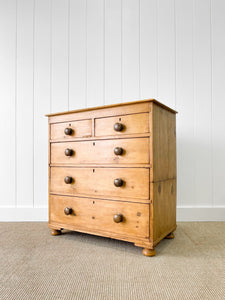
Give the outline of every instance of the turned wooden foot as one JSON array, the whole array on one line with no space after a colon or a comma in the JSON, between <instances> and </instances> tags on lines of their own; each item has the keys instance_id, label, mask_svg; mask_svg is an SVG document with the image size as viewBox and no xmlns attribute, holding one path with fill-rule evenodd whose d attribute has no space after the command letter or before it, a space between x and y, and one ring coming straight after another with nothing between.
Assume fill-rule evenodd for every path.
<instances>
[{"instance_id":1,"label":"turned wooden foot","mask_svg":"<svg viewBox=\"0 0 225 300\"><path fill-rule=\"evenodd\" d=\"M165 237L167 239L174 239L174 237L175 237L173 232L172 232Z\"/></svg>"},{"instance_id":2,"label":"turned wooden foot","mask_svg":"<svg viewBox=\"0 0 225 300\"><path fill-rule=\"evenodd\" d=\"M51 231L51 235L53 236L60 235L61 234L61 230L57 230L53 229Z\"/></svg>"},{"instance_id":3,"label":"turned wooden foot","mask_svg":"<svg viewBox=\"0 0 225 300\"><path fill-rule=\"evenodd\" d=\"M151 249L143 248L143 255L148 256L155 256L156 254L156 253L155 249Z\"/></svg>"}]
</instances>

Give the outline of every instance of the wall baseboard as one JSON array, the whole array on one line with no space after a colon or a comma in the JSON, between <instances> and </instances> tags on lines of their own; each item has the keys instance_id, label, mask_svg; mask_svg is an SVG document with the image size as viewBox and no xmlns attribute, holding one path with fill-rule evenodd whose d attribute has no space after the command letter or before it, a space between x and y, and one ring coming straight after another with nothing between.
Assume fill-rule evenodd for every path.
<instances>
[{"instance_id":1,"label":"wall baseboard","mask_svg":"<svg viewBox=\"0 0 225 300\"><path fill-rule=\"evenodd\" d=\"M210 221L225 221L225 206L203 207L198 206L198 207L178 206L177 209L177 220L178 222L183 221L183 222L188 221L186 222L193 221L191 222L197 221L195 222L201 221L199 222Z\"/></svg>"},{"instance_id":2,"label":"wall baseboard","mask_svg":"<svg viewBox=\"0 0 225 300\"><path fill-rule=\"evenodd\" d=\"M46 207L38 207L34 208L26 207L21 207L17 208L13 207L0 207L0 222L30 222L47 221L48 219L48 208Z\"/></svg>"},{"instance_id":3,"label":"wall baseboard","mask_svg":"<svg viewBox=\"0 0 225 300\"><path fill-rule=\"evenodd\" d=\"M225 221L225 206L215 207L199 207L177 206L177 221L180 222L184 221L188 222L195 221ZM27 207L16 208L12 207L0 207L0 222L35 222L42 221L47 222L48 218L48 208L46 207L31 208Z\"/></svg>"}]
</instances>

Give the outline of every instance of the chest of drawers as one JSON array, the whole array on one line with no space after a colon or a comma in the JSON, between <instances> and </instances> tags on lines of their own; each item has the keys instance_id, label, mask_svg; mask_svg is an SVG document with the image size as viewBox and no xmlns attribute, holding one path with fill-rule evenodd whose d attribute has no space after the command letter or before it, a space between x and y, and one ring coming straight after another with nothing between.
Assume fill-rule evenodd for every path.
<instances>
[{"instance_id":1,"label":"chest of drawers","mask_svg":"<svg viewBox=\"0 0 225 300\"><path fill-rule=\"evenodd\" d=\"M71 230L113 238L130 242L143 249L143 254L147 256L155 255L155 246L164 238L174 238L173 232L176 228L176 112L155 100L151 99L139 101L59 113L47 115L49 123L49 221L48 225L51 229L51 235L59 235L63 229Z\"/></svg>"}]
</instances>

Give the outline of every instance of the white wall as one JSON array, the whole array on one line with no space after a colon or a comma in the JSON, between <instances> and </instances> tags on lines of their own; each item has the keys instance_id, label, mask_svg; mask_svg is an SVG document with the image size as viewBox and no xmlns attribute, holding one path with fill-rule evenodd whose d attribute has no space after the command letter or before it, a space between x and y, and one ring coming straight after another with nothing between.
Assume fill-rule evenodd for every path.
<instances>
[{"instance_id":1,"label":"white wall","mask_svg":"<svg viewBox=\"0 0 225 300\"><path fill-rule=\"evenodd\" d=\"M225 120L224 116L225 104L225 0L54 0L0 0L0 135L1 139L0 156L0 220L47 220L47 120L43 115L47 113L153 97L179 111L177 122L178 178L178 220L225 220Z\"/></svg>"}]
</instances>

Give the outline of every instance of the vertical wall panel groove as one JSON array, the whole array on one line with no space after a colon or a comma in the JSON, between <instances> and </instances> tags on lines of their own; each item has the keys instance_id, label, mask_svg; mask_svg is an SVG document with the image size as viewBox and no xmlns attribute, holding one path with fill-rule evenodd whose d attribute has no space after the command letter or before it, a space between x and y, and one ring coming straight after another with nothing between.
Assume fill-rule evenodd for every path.
<instances>
[{"instance_id":1,"label":"vertical wall panel groove","mask_svg":"<svg viewBox=\"0 0 225 300\"><path fill-rule=\"evenodd\" d=\"M50 111L52 114L52 99L53 101L52 96L52 22L53 24L52 19L52 6L53 6L52 4L53 0L50 0L50 17L49 15L50 19L50 53L49 51L50 59Z\"/></svg>"},{"instance_id":2,"label":"vertical wall panel groove","mask_svg":"<svg viewBox=\"0 0 225 300\"><path fill-rule=\"evenodd\" d=\"M33 144L34 140L33 135L33 112L34 108L33 97L33 41L33 35L34 1L26 0L18 0L17 39L17 113L17 165L17 207L33 207L33 158L34 160L33 151Z\"/></svg>"},{"instance_id":3,"label":"vertical wall panel groove","mask_svg":"<svg viewBox=\"0 0 225 300\"><path fill-rule=\"evenodd\" d=\"M173 0L173 9L174 25L174 107L176 110L177 102L176 104L177 97L176 90L177 92L176 84L177 80L177 76L176 72L177 68L176 65L177 61L176 52L176 44L177 46L176 37L176 0Z\"/></svg>"},{"instance_id":4,"label":"vertical wall panel groove","mask_svg":"<svg viewBox=\"0 0 225 300\"><path fill-rule=\"evenodd\" d=\"M123 59L122 64L123 62L123 100L134 100L139 98L139 0L124 0L123 11L123 53L122 55Z\"/></svg>"},{"instance_id":5,"label":"vertical wall panel groove","mask_svg":"<svg viewBox=\"0 0 225 300\"><path fill-rule=\"evenodd\" d=\"M52 111L64 111L68 110L68 1L60 0L53 0L52 3L52 53L51 51L52 59L52 84L51 88L52 98Z\"/></svg>"},{"instance_id":6,"label":"vertical wall panel groove","mask_svg":"<svg viewBox=\"0 0 225 300\"><path fill-rule=\"evenodd\" d=\"M86 65L87 61L86 60L87 45L86 36L86 1L80 0L75 1L70 1L70 10L69 44L70 48L69 51L70 55L69 66L69 103L69 109L75 109L79 108L86 107L86 90L87 88L86 83L86 79L87 74Z\"/></svg>"},{"instance_id":7,"label":"vertical wall panel groove","mask_svg":"<svg viewBox=\"0 0 225 300\"><path fill-rule=\"evenodd\" d=\"M138 23L139 21L138 26L138 47L139 45L138 52L138 81L139 95L139 99L141 99L141 0L139 0L138 5Z\"/></svg>"},{"instance_id":8,"label":"vertical wall panel groove","mask_svg":"<svg viewBox=\"0 0 225 300\"><path fill-rule=\"evenodd\" d=\"M175 100L175 62L174 51L175 45L174 22L174 11L173 0L157 0L158 6L157 5L158 11L157 15L158 19L157 21L158 47L158 98L163 102L169 106L174 107L175 103L174 98Z\"/></svg>"},{"instance_id":9,"label":"vertical wall panel groove","mask_svg":"<svg viewBox=\"0 0 225 300\"><path fill-rule=\"evenodd\" d=\"M14 90L15 92L14 97L15 95L14 108L14 127L15 131L14 144L15 153L14 154L14 181L15 185L14 189L15 207L17 207L17 183L18 185L17 178L17 54L18 48L17 50L18 43L17 39L18 35L17 29L18 19L18 0L16 0L16 2L15 7L16 5L15 14L15 37L15 59L14 63L15 67L15 72L14 76L15 82Z\"/></svg>"},{"instance_id":10,"label":"vertical wall panel groove","mask_svg":"<svg viewBox=\"0 0 225 300\"><path fill-rule=\"evenodd\" d=\"M35 86L35 77L34 79L35 73L35 36L35 16L36 4L36 0L32 0L34 1L33 6L33 33L32 37L33 41L33 58L32 65L33 73L32 80L33 78L32 86L33 96L32 94L33 108L32 114L33 122L33 134L32 132L33 139L32 152L33 156L33 160L32 164L33 172L32 176L33 182L32 184L33 188L33 194L32 196L33 202L32 206L34 207L34 199L35 195L34 186L34 178L35 174L34 165L35 165L34 161L35 159L34 154L35 148L34 150L35 145L34 136L35 136L34 121L35 115L34 110L34 106L35 90L34 92Z\"/></svg>"},{"instance_id":11,"label":"vertical wall panel groove","mask_svg":"<svg viewBox=\"0 0 225 300\"><path fill-rule=\"evenodd\" d=\"M98 105L103 105L104 103L103 87L104 83L104 71L103 73L104 65L104 38L103 34L104 34L103 28L104 24L104 6L103 4L104 0L97 0L93 1L89 0L87 2L87 106L90 107Z\"/></svg>"},{"instance_id":12,"label":"vertical wall panel groove","mask_svg":"<svg viewBox=\"0 0 225 300\"><path fill-rule=\"evenodd\" d=\"M194 87L195 97L195 135L194 139L195 147L195 151L194 155L195 161L195 186L196 195L195 193L196 205L212 205L212 183L211 154L211 57L210 34L210 0L200 0L195 2L194 29L194 73L195 83ZM199 187L204 187L204 189L199 189Z\"/></svg>"},{"instance_id":13,"label":"vertical wall panel groove","mask_svg":"<svg viewBox=\"0 0 225 300\"><path fill-rule=\"evenodd\" d=\"M193 32L192 28L193 16L193 2L184 0L176 0L175 6L176 8L176 76L177 80L176 85L176 91L177 99L176 104L178 112L177 117L177 177L178 183L177 187L178 191L178 205L195 205L195 183L194 178L195 156L194 131L194 106L193 95L194 91L193 72Z\"/></svg>"},{"instance_id":14,"label":"vertical wall panel groove","mask_svg":"<svg viewBox=\"0 0 225 300\"><path fill-rule=\"evenodd\" d=\"M210 41L210 77L211 93L210 97L211 97L210 116L211 118L210 123L211 121L210 136L210 149L211 155L210 159L211 177L211 202L213 206L214 204L214 187L213 172L214 168L213 163L213 86L212 73L213 75L212 68L212 50L213 52L212 45L212 0L210 0Z\"/></svg>"},{"instance_id":15,"label":"vertical wall panel groove","mask_svg":"<svg viewBox=\"0 0 225 300\"><path fill-rule=\"evenodd\" d=\"M192 169L193 177L193 182L194 182L192 194L193 194L193 205L196 205L196 160L195 156L196 144L196 81L195 62L195 54L194 56L195 50L195 33L196 23L195 25L196 19L196 1L194 0L192 0L193 4L193 8L192 27L192 62L193 82L193 138L192 149L193 153L191 152L193 159L192 157L193 163L193 171Z\"/></svg>"},{"instance_id":16,"label":"vertical wall panel groove","mask_svg":"<svg viewBox=\"0 0 225 300\"><path fill-rule=\"evenodd\" d=\"M156 97L154 98L158 99L159 89L158 90L159 86L159 83L158 85L159 79L159 67L158 58L159 60L158 53L159 44L158 37L158 0L155 0L155 4L154 2L155 8L155 31L156 39L155 43L156 47L156 60L155 58L156 64L156 92L155 90Z\"/></svg>"},{"instance_id":17,"label":"vertical wall panel groove","mask_svg":"<svg viewBox=\"0 0 225 300\"><path fill-rule=\"evenodd\" d=\"M68 0L68 35L67 39L68 43L68 76L67 74L68 78L68 82L67 93L68 105L67 103L68 107L68 111L70 108L70 68L71 70L70 63L70 28L71 18L70 14L71 6L71 2L72 1Z\"/></svg>"},{"instance_id":18,"label":"vertical wall panel groove","mask_svg":"<svg viewBox=\"0 0 225 300\"><path fill-rule=\"evenodd\" d=\"M140 3L140 51L140 60L139 64L140 76L140 98L142 99L153 98L157 98L157 37L156 33L157 29L156 25L157 19L157 3L153 0L141 0Z\"/></svg>"},{"instance_id":19,"label":"vertical wall panel groove","mask_svg":"<svg viewBox=\"0 0 225 300\"><path fill-rule=\"evenodd\" d=\"M34 207L40 207L47 206L48 180L48 160L47 153L43 155L44 151L46 151L48 144L47 118L45 116L46 112L51 110L50 103L50 93L51 89L50 82L50 46L51 20L50 16L51 10L51 0L36 0L35 12L34 41L35 39L34 48Z\"/></svg>"},{"instance_id":20,"label":"vertical wall panel groove","mask_svg":"<svg viewBox=\"0 0 225 300\"><path fill-rule=\"evenodd\" d=\"M225 42L223 36L224 36L225 20L224 14L225 8L225 2L222 0L212 1L212 101L212 118L213 150L213 181L214 191L213 189L214 196L214 200L213 205L216 206L221 205L225 205L224 171L225 137L224 139L225 125L224 111L225 105L224 99L225 91Z\"/></svg>"},{"instance_id":21,"label":"vertical wall panel groove","mask_svg":"<svg viewBox=\"0 0 225 300\"><path fill-rule=\"evenodd\" d=\"M85 50L86 48L85 53L85 107L87 107L87 87L88 75L87 77L88 71L88 67L87 50L87 22L88 24L87 18L88 14L87 7L88 0L85 0L85 46L86 44Z\"/></svg>"},{"instance_id":22,"label":"vertical wall panel groove","mask_svg":"<svg viewBox=\"0 0 225 300\"><path fill-rule=\"evenodd\" d=\"M124 4L123 0L121 0L121 102L123 102L124 98L124 92L123 85L124 85L123 81L123 77L124 69L123 70L124 64L123 49L123 45L124 29L124 24L123 15L124 13L123 2Z\"/></svg>"},{"instance_id":23,"label":"vertical wall panel groove","mask_svg":"<svg viewBox=\"0 0 225 300\"><path fill-rule=\"evenodd\" d=\"M0 102L1 104L0 109L1 113L0 124L1 145L0 150L0 185L1 189L0 206L5 206L12 207L16 205L16 161L15 157L16 141L16 134L15 130L16 126L15 120L16 110L16 67L16 6L17 8L16 0L5 1L1 0L0 3L0 39L1 43L0 50Z\"/></svg>"},{"instance_id":24,"label":"vertical wall panel groove","mask_svg":"<svg viewBox=\"0 0 225 300\"><path fill-rule=\"evenodd\" d=\"M106 41L105 36L105 28L106 22L105 18L106 8L105 1L103 1L103 102L104 106L106 104L105 93L105 70L106 66L105 66L106 64L105 59L106 61L105 52L105 45Z\"/></svg>"},{"instance_id":25,"label":"vertical wall panel groove","mask_svg":"<svg viewBox=\"0 0 225 300\"><path fill-rule=\"evenodd\" d=\"M121 9L121 0L107 0L105 3L105 104L117 103L121 101L122 97L121 83L122 79L121 68L122 62L121 45L122 29L121 18L122 14Z\"/></svg>"}]
</instances>

